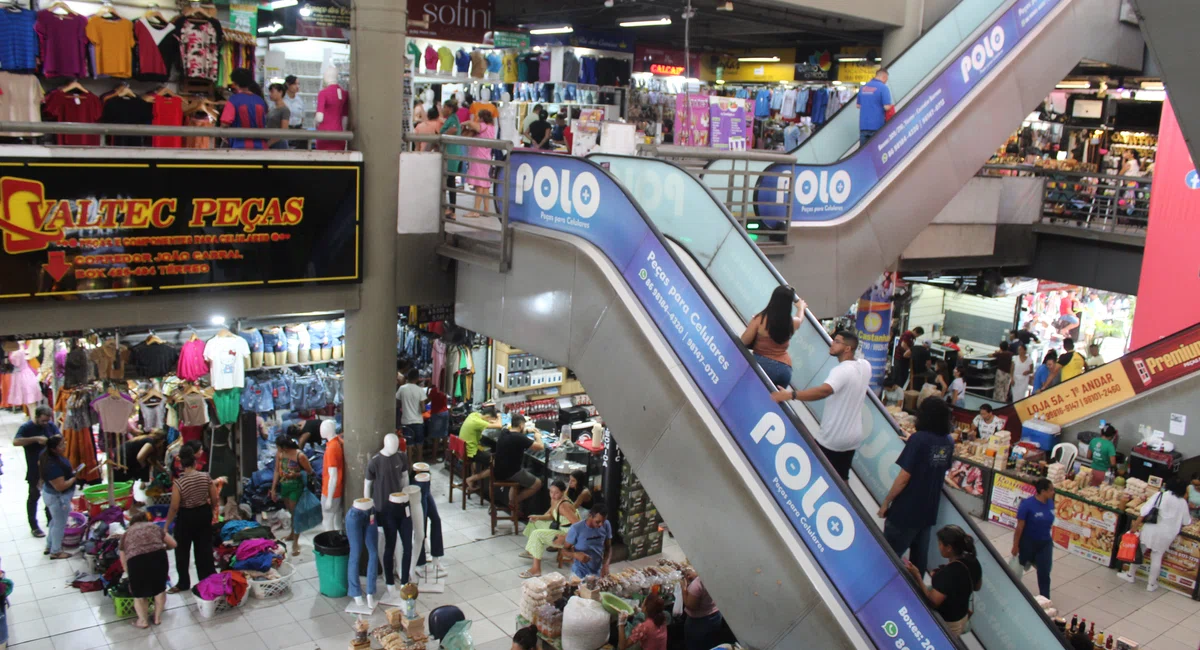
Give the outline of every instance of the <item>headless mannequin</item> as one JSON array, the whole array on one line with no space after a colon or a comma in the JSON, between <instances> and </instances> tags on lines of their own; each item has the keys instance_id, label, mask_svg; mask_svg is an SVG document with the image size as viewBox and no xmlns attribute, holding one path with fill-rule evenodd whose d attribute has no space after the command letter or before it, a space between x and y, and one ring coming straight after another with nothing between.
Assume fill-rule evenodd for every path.
<instances>
[{"instance_id":1,"label":"headless mannequin","mask_svg":"<svg viewBox=\"0 0 1200 650\"><path fill-rule=\"evenodd\" d=\"M323 483L321 499L323 515L323 529L327 531L336 530L340 519L342 496L334 496L339 478L344 476L344 467L341 462L336 466L329 464L329 457L325 456L325 468L328 473L328 480ZM337 437L336 426L334 420L324 420L320 427L321 438L325 441L327 448L330 441Z\"/></svg>"},{"instance_id":2,"label":"headless mannequin","mask_svg":"<svg viewBox=\"0 0 1200 650\"><path fill-rule=\"evenodd\" d=\"M344 352L344 342L341 337L331 341L332 346L331 349L331 359L342 359ZM344 334L345 329L344 326L344 319L338 319L342 324L341 330Z\"/></svg>"},{"instance_id":3,"label":"headless mannequin","mask_svg":"<svg viewBox=\"0 0 1200 650\"><path fill-rule=\"evenodd\" d=\"M422 501L422 519L420 524L413 523L422 527L419 534L421 545L415 544L416 553L414 558L416 566L414 573L420 580L420 587L423 591L439 593L444 590L444 583L441 579L449 574L439 561L443 553L441 520L429 491L431 487L428 463L415 463L414 468L416 485L420 491L420 495L413 497ZM437 554L432 556L432 562L427 562L426 551L426 544L432 544L431 551ZM414 527L414 539L419 536Z\"/></svg>"},{"instance_id":4,"label":"headless mannequin","mask_svg":"<svg viewBox=\"0 0 1200 650\"><path fill-rule=\"evenodd\" d=\"M371 614L375 607L374 593L368 593L364 596L357 596L353 598L353 602L348 605L345 611L352 613ZM353 510L369 513L374 509L374 501L369 497L356 499L353 503ZM359 583L360 578L357 561L348 567L349 579L354 583ZM377 548L378 542L377 535L375 539L364 539L364 544L369 548ZM377 561L376 556L368 551L368 562L373 564ZM370 570L373 576L373 565ZM370 494L369 490L364 494ZM370 526L366 529L370 532ZM372 586L369 581L368 587ZM350 515L348 512L348 520Z\"/></svg>"},{"instance_id":5,"label":"headless mannequin","mask_svg":"<svg viewBox=\"0 0 1200 650\"><path fill-rule=\"evenodd\" d=\"M316 115L317 131L347 131L349 122L346 107L349 97L348 92L337 84L337 70L331 67L326 69L323 75L325 87L318 95L318 111ZM317 140L316 149L321 150L345 150L346 142L325 140Z\"/></svg>"}]
</instances>

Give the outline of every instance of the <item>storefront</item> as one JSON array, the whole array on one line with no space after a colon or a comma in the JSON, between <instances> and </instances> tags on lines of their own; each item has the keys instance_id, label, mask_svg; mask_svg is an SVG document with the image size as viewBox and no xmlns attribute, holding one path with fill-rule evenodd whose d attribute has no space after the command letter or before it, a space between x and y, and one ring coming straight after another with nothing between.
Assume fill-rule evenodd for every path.
<instances>
[{"instance_id":1,"label":"storefront","mask_svg":"<svg viewBox=\"0 0 1200 650\"><path fill-rule=\"evenodd\" d=\"M1039 361L1050 348L1061 351L1063 338L1071 337L1075 342L1075 348L1089 357L1093 356L1090 351L1092 344L1098 346L1099 355L1105 362L1117 359L1125 353L1128 347L1136 305L1136 297L1084 287L1053 282L1037 281L1036 291L1021 295L1018 328L1023 330L1027 325L1040 341L1031 346L1031 353Z\"/></svg>"}]
</instances>

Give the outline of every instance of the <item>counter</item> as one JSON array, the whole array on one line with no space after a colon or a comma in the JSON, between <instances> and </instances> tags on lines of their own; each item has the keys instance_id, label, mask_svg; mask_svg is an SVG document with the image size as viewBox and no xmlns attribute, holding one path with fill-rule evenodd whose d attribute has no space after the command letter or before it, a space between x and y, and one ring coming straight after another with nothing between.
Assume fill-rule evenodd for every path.
<instances>
[{"instance_id":1,"label":"counter","mask_svg":"<svg viewBox=\"0 0 1200 650\"><path fill-rule=\"evenodd\" d=\"M950 495L966 512L981 519L987 516L994 471L989 463L982 459L955 455L950 469L947 473L944 481L947 487L951 488Z\"/></svg>"},{"instance_id":2,"label":"counter","mask_svg":"<svg viewBox=\"0 0 1200 650\"><path fill-rule=\"evenodd\" d=\"M1127 530L1128 518L1120 509L1087 499L1058 487L1055 497L1055 512L1056 518L1052 533L1053 542L1057 547L1106 567L1114 567L1117 563L1115 557L1121 535Z\"/></svg>"}]
</instances>

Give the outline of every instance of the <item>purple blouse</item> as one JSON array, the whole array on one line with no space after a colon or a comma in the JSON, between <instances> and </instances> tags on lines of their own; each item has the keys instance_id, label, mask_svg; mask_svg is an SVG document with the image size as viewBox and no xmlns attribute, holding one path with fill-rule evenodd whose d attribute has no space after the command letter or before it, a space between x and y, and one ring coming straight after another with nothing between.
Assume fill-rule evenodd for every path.
<instances>
[{"instance_id":1,"label":"purple blouse","mask_svg":"<svg viewBox=\"0 0 1200 650\"><path fill-rule=\"evenodd\" d=\"M49 10L38 11L35 26L43 58L43 73L45 77L71 77L80 78L88 76L88 41L86 34L87 18L77 14L61 16Z\"/></svg>"}]
</instances>

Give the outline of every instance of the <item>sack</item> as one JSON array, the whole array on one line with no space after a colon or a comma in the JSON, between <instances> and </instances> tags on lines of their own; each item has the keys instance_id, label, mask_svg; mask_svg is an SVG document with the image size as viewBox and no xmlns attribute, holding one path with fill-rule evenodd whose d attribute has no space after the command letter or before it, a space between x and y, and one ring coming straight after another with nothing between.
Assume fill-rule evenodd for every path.
<instances>
[{"instance_id":1,"label":"sack","mask_svg":"<svg viewBox=\"0 0 1200 650\"><path fill-rule=\"evenodd\" d=\"M1155 504L1142 519L1144 524L1154 524L1158 523L1159 507L1161 505L1162 493L1160 492L1156 501Z\"/></svg>"},{"instance_id":2,"label":"sack","mask_svg":"<svg viewBox=\"0 0 1200 650\"><path fill-rule=\"evenodd\" d=\"M1120 544L1117 556L1118 561L1135 564L1140 564L1142 561L1142 555L1140 543L1140 536L1134 532L1127 532L1121 538Z\"/></svg>"},{"instance_id":3,"label":"sack","mask_svg":"<svg viewBox=\"0 0 1200 650\"><path fill-rule=\"evenodd\" d=\"M321 509L320 499L314 495L312 491L305 488L294 510L293 523L293 533L302 533L321 524L323 515Z\"/></svg>"},{"instance_id":4,"label":"sack","mask_svg":"<svg viewBox=\"0 0 1200 650\"><path fill-rule=\"evenodd\" d=\"M561 641L563 650L594 650L604 645L609 637L610 616L601 603L597 601L574 596L568 602L563 612Z\"/></svg>"}]
</instances>

